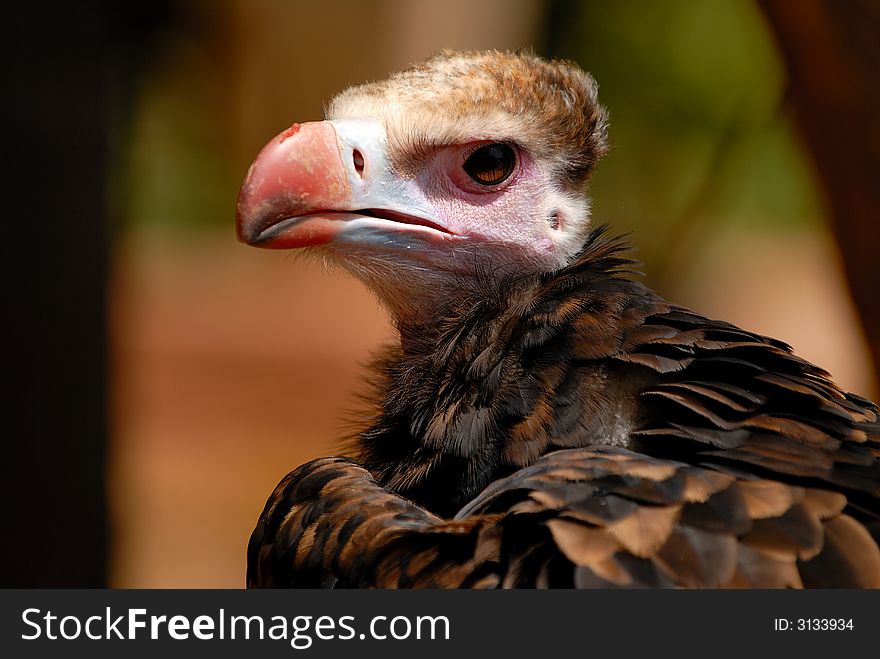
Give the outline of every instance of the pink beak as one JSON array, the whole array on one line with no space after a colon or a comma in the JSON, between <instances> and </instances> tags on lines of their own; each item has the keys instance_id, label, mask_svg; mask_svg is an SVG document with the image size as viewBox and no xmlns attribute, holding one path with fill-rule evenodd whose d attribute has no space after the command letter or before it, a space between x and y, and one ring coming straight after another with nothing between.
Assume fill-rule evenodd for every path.
<instances>
[{"instance_id":1,"label":"pink beak","mask_svg":"<svg viewBox=\"0 0 880 659\"><path fill-rule=\"evenodd\" d=\"M340 230L339 211L345 211L351 200L351 187L341 160L336 131L330 122L323 121L293 125L271 140L261 151L251 166L240 191L237 204L236 225L239 240L258 247L287 249L324 244L332 241Z\"/></svg>"}]
</instances>

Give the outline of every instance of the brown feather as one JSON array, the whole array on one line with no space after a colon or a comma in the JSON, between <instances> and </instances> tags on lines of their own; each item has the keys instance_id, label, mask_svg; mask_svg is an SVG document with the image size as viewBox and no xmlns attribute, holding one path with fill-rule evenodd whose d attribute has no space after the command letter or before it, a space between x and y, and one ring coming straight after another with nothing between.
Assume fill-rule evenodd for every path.
<instances>
[{"instance_id":1,"label":"brown feather","mask_svg":"<svg viewBox=\"0 0 880 659\"><path fill-rule=\"evenodd\" d=\"M482 264L462 292L435 309L431 324L409 333L407 345L387 348L372 364L372 392L350 444L352 457L315 460L288 474L271 494L247 547L249 587L880 587L880 426L876 404L840 389L825 371L796 356L789 345L670 304L638 282L623 242L600 227L587 234L581 253L555 271L496 277L491 264ZM446 53L386 81L348 90L333 102L330 113L342 113L357 99L385 117L391 90L399 100L389 132L390 157L397 173L411 174L439 143L457 143L473 118L491 107L517 135L517 145L543 155L567 193L578 190L607 148L605 116L591 78L569 63L544 61L531 54L495 53ZM427 103L421 83L431 79L438 93Z\"/></svg>"}]
</instances>

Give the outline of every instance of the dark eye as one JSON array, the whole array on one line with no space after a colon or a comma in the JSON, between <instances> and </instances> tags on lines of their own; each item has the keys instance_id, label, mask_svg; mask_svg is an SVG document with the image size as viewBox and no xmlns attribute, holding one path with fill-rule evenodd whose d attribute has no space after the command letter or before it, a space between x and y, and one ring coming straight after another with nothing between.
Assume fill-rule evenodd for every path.
<instances>
[{"instance_id":1,"label":"dark eye","mask_svg":"<svg viewBox=\"0 0 880 659\"><path fill-rule=\"evenodd\" d=\"M513 148L505 143L493 143L478 148L468 157L463 166L464 171L477 183L488 186L500 184L510 176L514 169L516 158Z\"/></svg>"}]
</instances>

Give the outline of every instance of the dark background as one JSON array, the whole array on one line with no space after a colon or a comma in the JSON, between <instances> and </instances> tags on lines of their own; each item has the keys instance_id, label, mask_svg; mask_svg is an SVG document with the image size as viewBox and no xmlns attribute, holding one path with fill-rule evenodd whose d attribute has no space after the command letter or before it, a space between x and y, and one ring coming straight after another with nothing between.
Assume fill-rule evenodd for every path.
<instances>
[{"instance_id":1,"label":"dark background","mask_svg":"<svg viewBox=\"0 0 880 659\"><path fill-rule=\"evenodd\" d=\"M238 186L259 146L293 121L318 119L322 103L349 84L382 77L442 48L532 47L541 54L574 59L595 75L611 113L614 148L593 179L594 219L633 235L649 284L682 304L786 340L804 356L829 369L845 388L875 398L880 345L880 262L877 258L880 210L880 2L700 0L581 2L538 0L321 2L168 0L156 2L15 3L4 9L3 196L7 383L3 463L3 582L7 586L241 586L245 543L264 500L282 474L306 459L335 452L341 416L358 384L358 363L391 333L384 314L360 285L279 254L248 249L235 242L231 225Z\"/></svg>"}]
</instances>

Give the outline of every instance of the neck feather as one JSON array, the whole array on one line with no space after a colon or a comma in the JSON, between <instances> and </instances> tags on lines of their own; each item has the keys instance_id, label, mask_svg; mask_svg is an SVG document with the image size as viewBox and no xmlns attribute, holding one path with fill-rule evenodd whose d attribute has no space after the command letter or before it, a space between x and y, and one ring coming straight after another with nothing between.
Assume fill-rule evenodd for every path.
<instances>
[{"instance_id":1,"label":"neck feather","mask_svg":"<svg viewBox=\"0 0 880 659\"><path fill-rule=\"evenodd\" d=\"M502 278L475 277L443 291L445 301L433 296L431 312L405 318L418 318L411 326L401 322L402 345L390 347L373 365L374 408L368 412L369 425L353 439L357 457L384 486L440 514L450 516L493 480L526 465L553 447L560 422L547 398L566 386L568 367L578 350L574 325L586 313L601 332L614 334L622 304L606 304L606 295L619 301L633 297L633 288L644 289L618 272L629 262L619 256L620 244L604 239L601 232L593 234L580 258L555 273ZM597 336L599 344L616 345L614 338ZM597 360L595 382L601 388L601 363ZM580 364L580 377L590 368Z\"/></svg>"}]
</instances>

